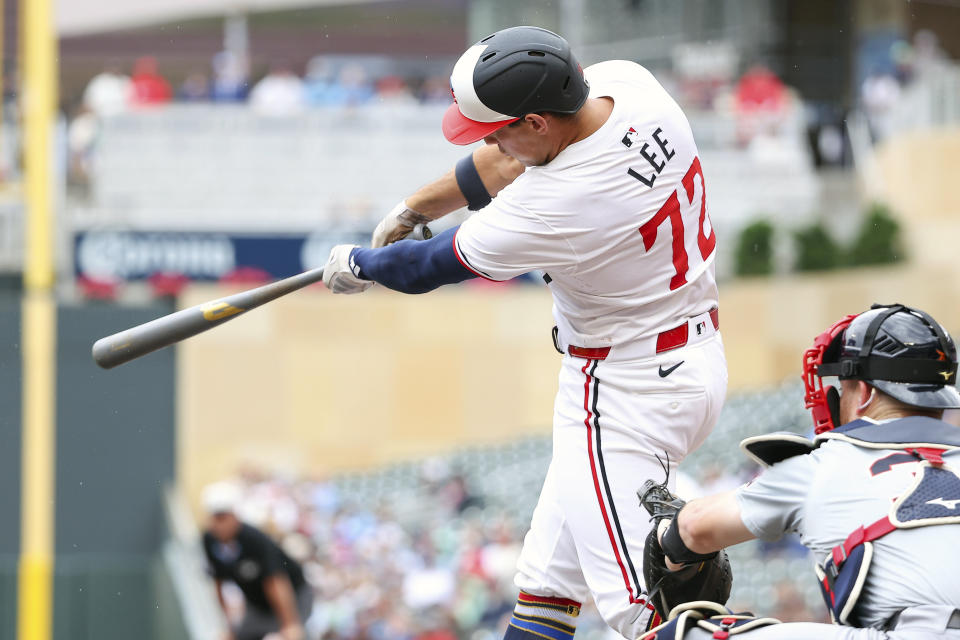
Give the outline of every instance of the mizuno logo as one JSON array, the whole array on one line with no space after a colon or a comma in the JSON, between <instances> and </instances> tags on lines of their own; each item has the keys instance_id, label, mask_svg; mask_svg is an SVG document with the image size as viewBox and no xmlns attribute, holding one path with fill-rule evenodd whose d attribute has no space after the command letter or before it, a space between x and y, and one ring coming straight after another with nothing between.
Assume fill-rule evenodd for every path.
<instances>
[{"instance_id":1,"label":"mizuno logo","mask_svg":"<svg viewBox=\"0 0 960 640\"><path fill-rule=\"evenodd\" d=\"M685 362L682 361L666 369L662 368L662 364L659 368L659 376L663 378L669 375L681 365Z\"/></svg>"},{"instance_id":2,"label":"mizuno logo","mask_svg":"<svg viewBox=\"0 0 960 640\"><path fill-rule=\"evenodd\" d=\"M926 504L933 504L940 505L948 509L952 510L957 508L957 504L960 503L960 499L952 500L946 500L942 497L938 497L938 498L931 500L926 501Z\"/></svg>"}]
</instances>

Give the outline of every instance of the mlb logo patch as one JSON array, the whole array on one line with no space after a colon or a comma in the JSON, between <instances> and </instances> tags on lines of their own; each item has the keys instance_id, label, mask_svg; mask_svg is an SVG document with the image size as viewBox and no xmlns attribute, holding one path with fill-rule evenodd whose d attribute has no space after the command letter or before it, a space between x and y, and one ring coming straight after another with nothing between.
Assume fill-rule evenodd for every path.
<instances>
[{"instance_id":1,"label":"mlb logo patch","mask_svg":"<svg viewBox=\"0 0 960 640\"><path fill-rule=\"evenodd\" d=\"M698 336L703 334L706 330L706 323L707 322L703 321L696 324L696 331Z\"/></svg>"},{"instance_id":2,"label":"mlb logo patch","mask_svg":"<svg viewBox=\"0 0 960 640\"><path fill-rule=\"evenodd\" d=\"M621 141L625 147L630 148L639 137L638 132L632 127L630 127L624 136Z\"/></svg>"}]
</instances>

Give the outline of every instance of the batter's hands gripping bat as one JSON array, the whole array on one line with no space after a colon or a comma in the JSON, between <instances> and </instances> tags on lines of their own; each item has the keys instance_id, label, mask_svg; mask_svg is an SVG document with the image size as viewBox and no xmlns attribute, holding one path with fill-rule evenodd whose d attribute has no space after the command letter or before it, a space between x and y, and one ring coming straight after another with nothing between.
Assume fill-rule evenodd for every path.
<instances>
[{"instance_id":1,"label":"batter's hands gripping bat","mask_svg":"<svg viewBox=\"0 0 960 640\"><path fill-rule=\"evenodd\" d=\"M256 288L204 303L178 311L101 339L95 342L92 349L93 360L102 368L109 369L208 330L268 302L322 280L324 271L321 267ZM425 225L419 223L407 237L418 240L424 240L432 237L432 231Z\"/></svg>"}]
</instances>

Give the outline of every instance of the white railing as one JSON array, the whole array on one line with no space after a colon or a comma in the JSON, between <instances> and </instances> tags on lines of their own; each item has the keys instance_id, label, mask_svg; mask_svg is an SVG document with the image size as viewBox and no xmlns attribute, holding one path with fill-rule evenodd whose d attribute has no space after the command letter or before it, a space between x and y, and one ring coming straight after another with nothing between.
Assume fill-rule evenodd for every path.
<instances>
[{"instance_id":1,"label":"white railing","mask_svg":"<svg viewBox=\"0 0 960 640\"><path fill-rule=\"evenodd\" d=\"M205 570L206 564L201 546L200 535L185 499L180 492L173 488L168 488L164 494L165 518L169 537L162 550L162 559L172 582L175 594L187 629L190 635L189 640L219 640L227 629L226 621L215 595L211 581Z\"/></svg>"}]
</instances>

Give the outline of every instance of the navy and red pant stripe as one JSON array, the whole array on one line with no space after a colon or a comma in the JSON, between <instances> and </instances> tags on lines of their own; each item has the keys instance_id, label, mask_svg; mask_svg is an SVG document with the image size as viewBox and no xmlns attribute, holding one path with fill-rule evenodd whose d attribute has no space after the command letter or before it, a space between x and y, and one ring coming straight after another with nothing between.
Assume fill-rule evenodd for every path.
<instances>
[{"instance_id":1,"label":"navy and red pant stripe","mask_svg":"<svg viewBox=\"0 0 960 640\"><path fill-rule=\"evenodd\" d=\"M601 416L598 406L600 380L596 373L600 360L588 360L580 371L585 375L584 388L584 404L587 448L593 485L603 521L613 554L621 573L629 603L642 605L652 610L652 605L645 600L643 585L639 578L625 538L611 488L603 455L602 440ZM655 613L651 625L659 622L659 617Z\"/></svg>"}]
</instances>

